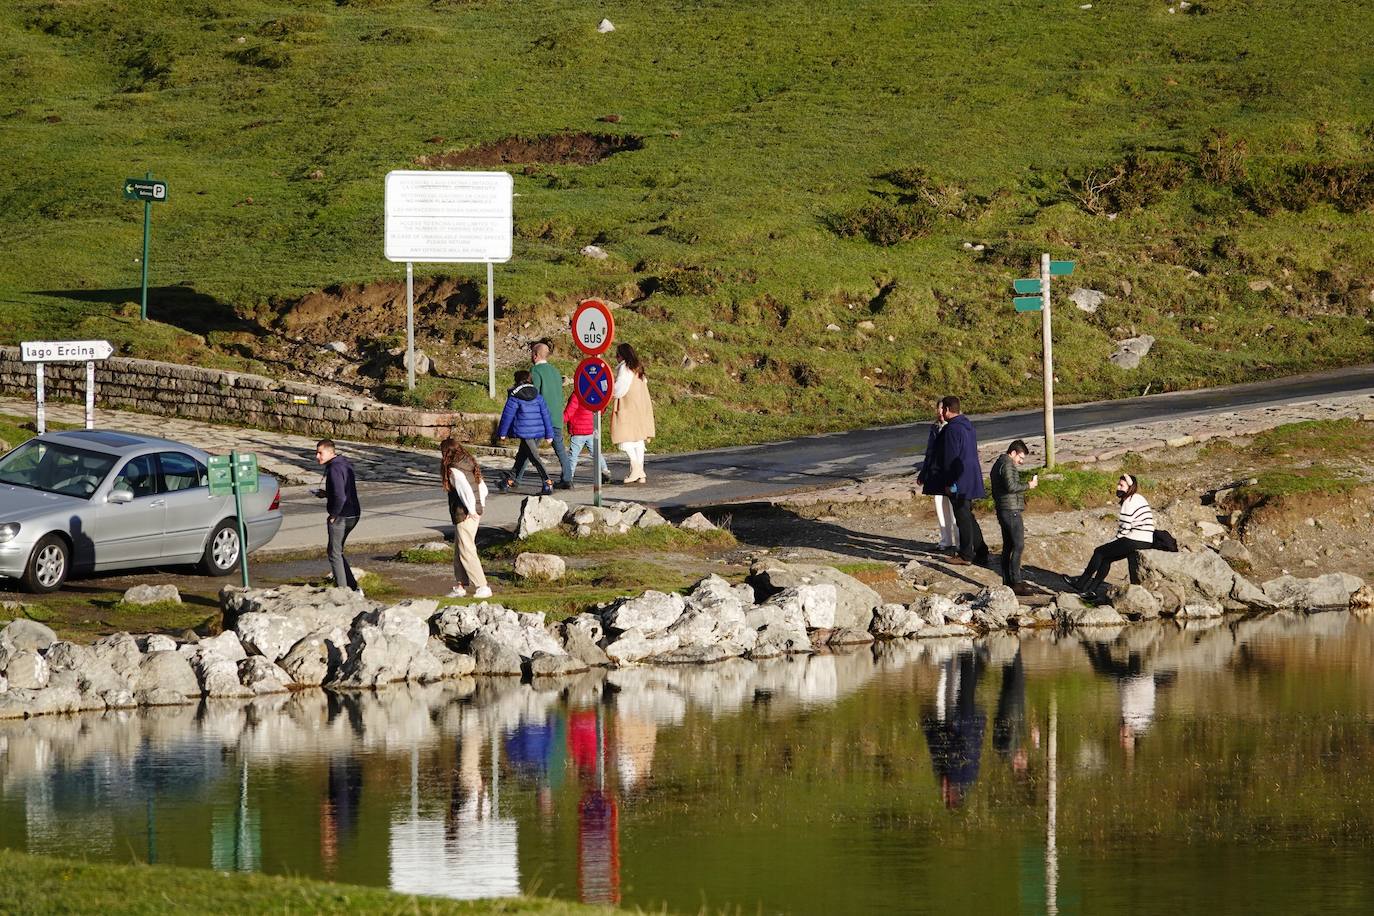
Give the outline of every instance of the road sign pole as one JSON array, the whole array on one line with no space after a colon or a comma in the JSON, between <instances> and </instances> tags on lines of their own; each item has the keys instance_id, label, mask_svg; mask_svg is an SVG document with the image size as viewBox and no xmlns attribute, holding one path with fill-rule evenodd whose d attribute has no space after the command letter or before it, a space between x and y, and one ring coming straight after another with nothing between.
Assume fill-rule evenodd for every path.
<instances>
[{"instance_id":1,"label":"road sign pole","mask_svg":"<svg viewBox=\"0 0 1374 916\"><path fill-rule=\"evenodd\" d=\"M407 345L406 354L408 385L408 390L414 390L415 386L414 316L413 295L413 262L406 261L407 318Z\"/></svg>"},{"instance_id":2,"label":"road sign pole","mask_svg":"<svg viewBox=\"0 0 1374 916\"><path fill-rule=\"evenodd\" d=\"M145 200L141 270L141 320L146 321L148 317L147 308L148 276L148 267L150 228L151 200ZM152 180L152 171L146 171L145 178Z\"/></svg>"},{"instance_id":3,"label":"road sign pole","mask_svg":"<svg viewBox=\"0 0 1374 916\"><path fill-rule=\"evenodd\" d=\"M1042 329L1043 363L1045 465L1046 469L1053 468L1055 463L1053 386L1054 376L1052 352L1051 289L1050 257L1049 253L1043 253L1041 261Z\"/></svg>"},{"instance_id":4,"label":"road sign pole","mask_svg":"<svg viewBox=\"0 0 1374 916\"><path fill-rule=\"evenodd\" d=\"M38 434L43 434L46 430L45 401L45 384L44 365L41 361L36 366L36 429Z\"/></svg>"},{"instance_id":5,"label":"road sign pole","mask_svg":"<svg viewBox=\"0 0 1374 916\"><path fill-rule=\"evenodd\" d=\"M94 401L95 379L95 361L86 361L86 396L85 429L94 429Z\"/></svg>"},{"instance_id":6,"label":"road sign pole","mask_svg":"<svg viewBox=\"0 0 1374 916\"><path fill-rule=\"evenodd\" d=\"M239 456L237 451L231 451L230 458L231 478L235 503L235 511L240 542L240 563L242 584L245 589L249 588L249 581L247 561L247 551L246 528L243 516L241 485L238 475L239 471Z\"/></svg>"},{"instance_id":7,"label":"road sign pole","mask_svg":"<svg viewBox=\"0 0 1374 916\"><path fill-rule=\"evenodd\" d=\"M496 396L494 326L494 271L493 262L487 260L487 311L489 387L489 397L495 401Z\"/></svg>"},{"instance_id":8,"label":"road sign pole","mask_svg":"<svg viewBox=\"0 0 1374 916\"><path fill-rule=\"evenodd\" d=\"M599 410L595 415L595 435L592 445L593 491L593 503L596 508L601 506L602 491L601 456L602 422L602 414Z\"/></svg>"}]
</instances>

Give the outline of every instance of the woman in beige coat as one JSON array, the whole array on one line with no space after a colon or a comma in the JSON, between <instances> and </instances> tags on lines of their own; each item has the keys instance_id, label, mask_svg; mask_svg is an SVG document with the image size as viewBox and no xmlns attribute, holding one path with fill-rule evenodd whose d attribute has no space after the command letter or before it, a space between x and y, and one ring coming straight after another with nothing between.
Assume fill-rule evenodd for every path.
<instances>
[{"instance_id":1,"label":"woman in beige coat","mask_svg":"<svg viewBox=\"0 0 1374 916\"><path fill-rule=\"evenodd\" d=\"M617 346L616 355L619 361L613 391L614 401L611 418L611 441L627 454L630 462L630 472L623 482L627 484L646 484L644 465L647 441L655 436L654 414L645 376L644 367L631 345L624 343Z\"/></svg>"}]
</instances>

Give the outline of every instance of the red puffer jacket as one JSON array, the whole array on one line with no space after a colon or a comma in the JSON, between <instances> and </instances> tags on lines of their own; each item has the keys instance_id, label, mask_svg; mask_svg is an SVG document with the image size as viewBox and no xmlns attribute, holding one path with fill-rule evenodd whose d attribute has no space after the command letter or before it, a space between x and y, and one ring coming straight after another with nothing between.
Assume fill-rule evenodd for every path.
<instances>
[{"instance_id":1,"label":"red puffer jacket","mask_svg":"<svg viewBox=\"0 0 1374 916\"><path fill-rule=\"evenodd\" d=\"M572 396L568 400L563 412L564 424L570 435L593 435L595 431L595 414L581 403L579 398Z\"/></svg>"}]
</instances>

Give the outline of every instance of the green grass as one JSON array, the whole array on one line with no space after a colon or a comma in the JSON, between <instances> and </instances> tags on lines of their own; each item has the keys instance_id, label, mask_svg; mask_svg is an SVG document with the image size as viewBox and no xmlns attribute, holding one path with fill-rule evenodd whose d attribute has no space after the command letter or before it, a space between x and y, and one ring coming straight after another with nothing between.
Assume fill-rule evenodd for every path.
<instances>
[{"instance_id":1,"label":"green grass","mask_svg":"<svg viewBox=\"0 0 1374 916\"><path fill-rule=\"evenodd\" d=\"M1053 475L1047 475L1041 470L1041 477L1037 487L1027 492L1027 507L1049 507L1065 509L1081 509L1095 506L1110 507L1114 499L1115 489L1120 473L1116 471L1108 472L1071 466L1056 467ZM1148 490L1151 481L1145 478L1139 478L1142 489Z\"/></svg>"},{"instance_id":2,"label":"green grass","mask_svg":"<svg viewBox=\"0 0 1374 916\"><path fill-rule=\"evenodd\" d=\"M496 560L511 559L524 552L553 554L563 557L587 556L611 553L628 553L638 551L693 551L712 548L726 548L736 544L735 538L728 531L720 530L700 532L686 531L666 525L645 529L634 528L625 534L597 534L583 538L574 537L571 533L561 528L538 532L524 539L516 539L486 548L482 551L483 557Z\"/></svg>"},{"instance_id":3,"label":"green grass","mask_svg":"<svg viewBox=\"0 0 1374 916\"><path fill-rule=\"evenodd\" d=\"M443 550L423 549L416 547L402 549L395 558L399 561L416 565L447 564L453 561L453 549L450 547Z\"/></svg>"},{"instance_id":4,"label":"green grass","mask_svg":"<svg viewBox=\"0 0 1374 916\"><path fill-rule=\"evenodd\" d=\"M226 874L208 870L166 866L97 864L0 850L0 871L6 878L0 885L0 911L12 914L104 913L125 914L201 913L209 909L222 914L293 913L332 914L465 914L481 916L501 914L585 914L610 912L604 909L565 902L530 898L462 902L398 894L383 889L256 874Z\"/></svg>"},{"instance_id":5,"label":"green grass","mask_svg":"<svg viewBox=\"0 0 1374 916\"><path fill-rule=\"evenodd\" d=\"M1256 476L1257 483L1239 488L1236 496L1243 503L1267 502L1309 496L1345 495L1361 486L1361 482L1324 467L1312 467L1301 469L1280 469L1263 471Z\"/></svg>"},{"instance_id":6,"label":"green grass","mask_svg":"<svg viewBox=\"0 0 1374 916\"><path fill-rule=\"evenodd\" d=\"M1374 447L1374 425L1355 419L1309 421L1286 424L1260 433L1254 437L1249 447L1256 455L1268 458L1282 457L1320 456L1324 460L1335 460L1357 456L1367 456Z\"/></svg>"},{"instance_id":7,"label":"green grass","mask_svg":"<svg viewBox=\"0 0 1374 916\"><path fill-rule=\"evenodd\" d=\"M223 3L15 0L0 9L0 128L4 133L0 341L52 336L111 338L124 354L279 372L306 358L283 341L320 345L343 336L357 353L378 353L401 339L403 268L381 256L383 175L424 158L512 138L585 131L640 144L592 164L516 162L515 256L495 272L503 337L555 328L577 298L600 294L621 303L616 330L648 359L662 450L740 443L911 418L938 396L955 390L973 412L1040 402L1039 321L1010 310L1011 280L1032 273L1042 251L1079 260L1058 296L1082 284L1109 295L1093 315L1057 298L1055 356L1061 402L1169 390L1368 361L1374 352L1368 295L1374 260L1374 131L1369 127L1367 35L1374 33L1374 6L1274 0L1215 0L1171 16L1162 3L1070 5L1054 13L1055 41L1045 43L1043 3L865 0L834 4L615 2L593 14L572 0L299 4L288 0L229 0ZM418 340L446 372L405 396L395 366L370 378L410 403L484 408L484 278L479 267L417 264ZM169 202L153 206L150 323L136 320L142 206L119 199L120 182L148 170L169 182ZM1124 372L1105 360L1118 340L1142 332L1158 339L1139 369ZM577 254L589 242L609 252L601 262ZM595 33L601 14L617 23L613 34Z\"/></svg>"}]
</instances>

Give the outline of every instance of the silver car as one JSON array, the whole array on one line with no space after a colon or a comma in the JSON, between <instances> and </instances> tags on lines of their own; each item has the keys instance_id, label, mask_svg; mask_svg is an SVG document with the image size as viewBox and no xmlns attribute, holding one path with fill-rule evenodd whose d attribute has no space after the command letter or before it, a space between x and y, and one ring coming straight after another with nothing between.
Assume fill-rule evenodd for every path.
<instances>
[{"instance_id":1,"label":"silver car","mask_svg":"<svg viewBox=\"0 0 1374 916\"><path fill-rule=\"evenodd\" d=\"M43 434L24 443L0 459L0 576L22 579L29 591L50 592L60 588L69 575L145 566L197 563L209 575L227 575L237 566L241 549L233 496L211 496L208 484L208 453L184 444L142 435L106 430L78 430ZM269 542L281 527L280 492L275 478L262 473L257 493L242 496L249 552Z\"/></svg>"}]
</instances>

